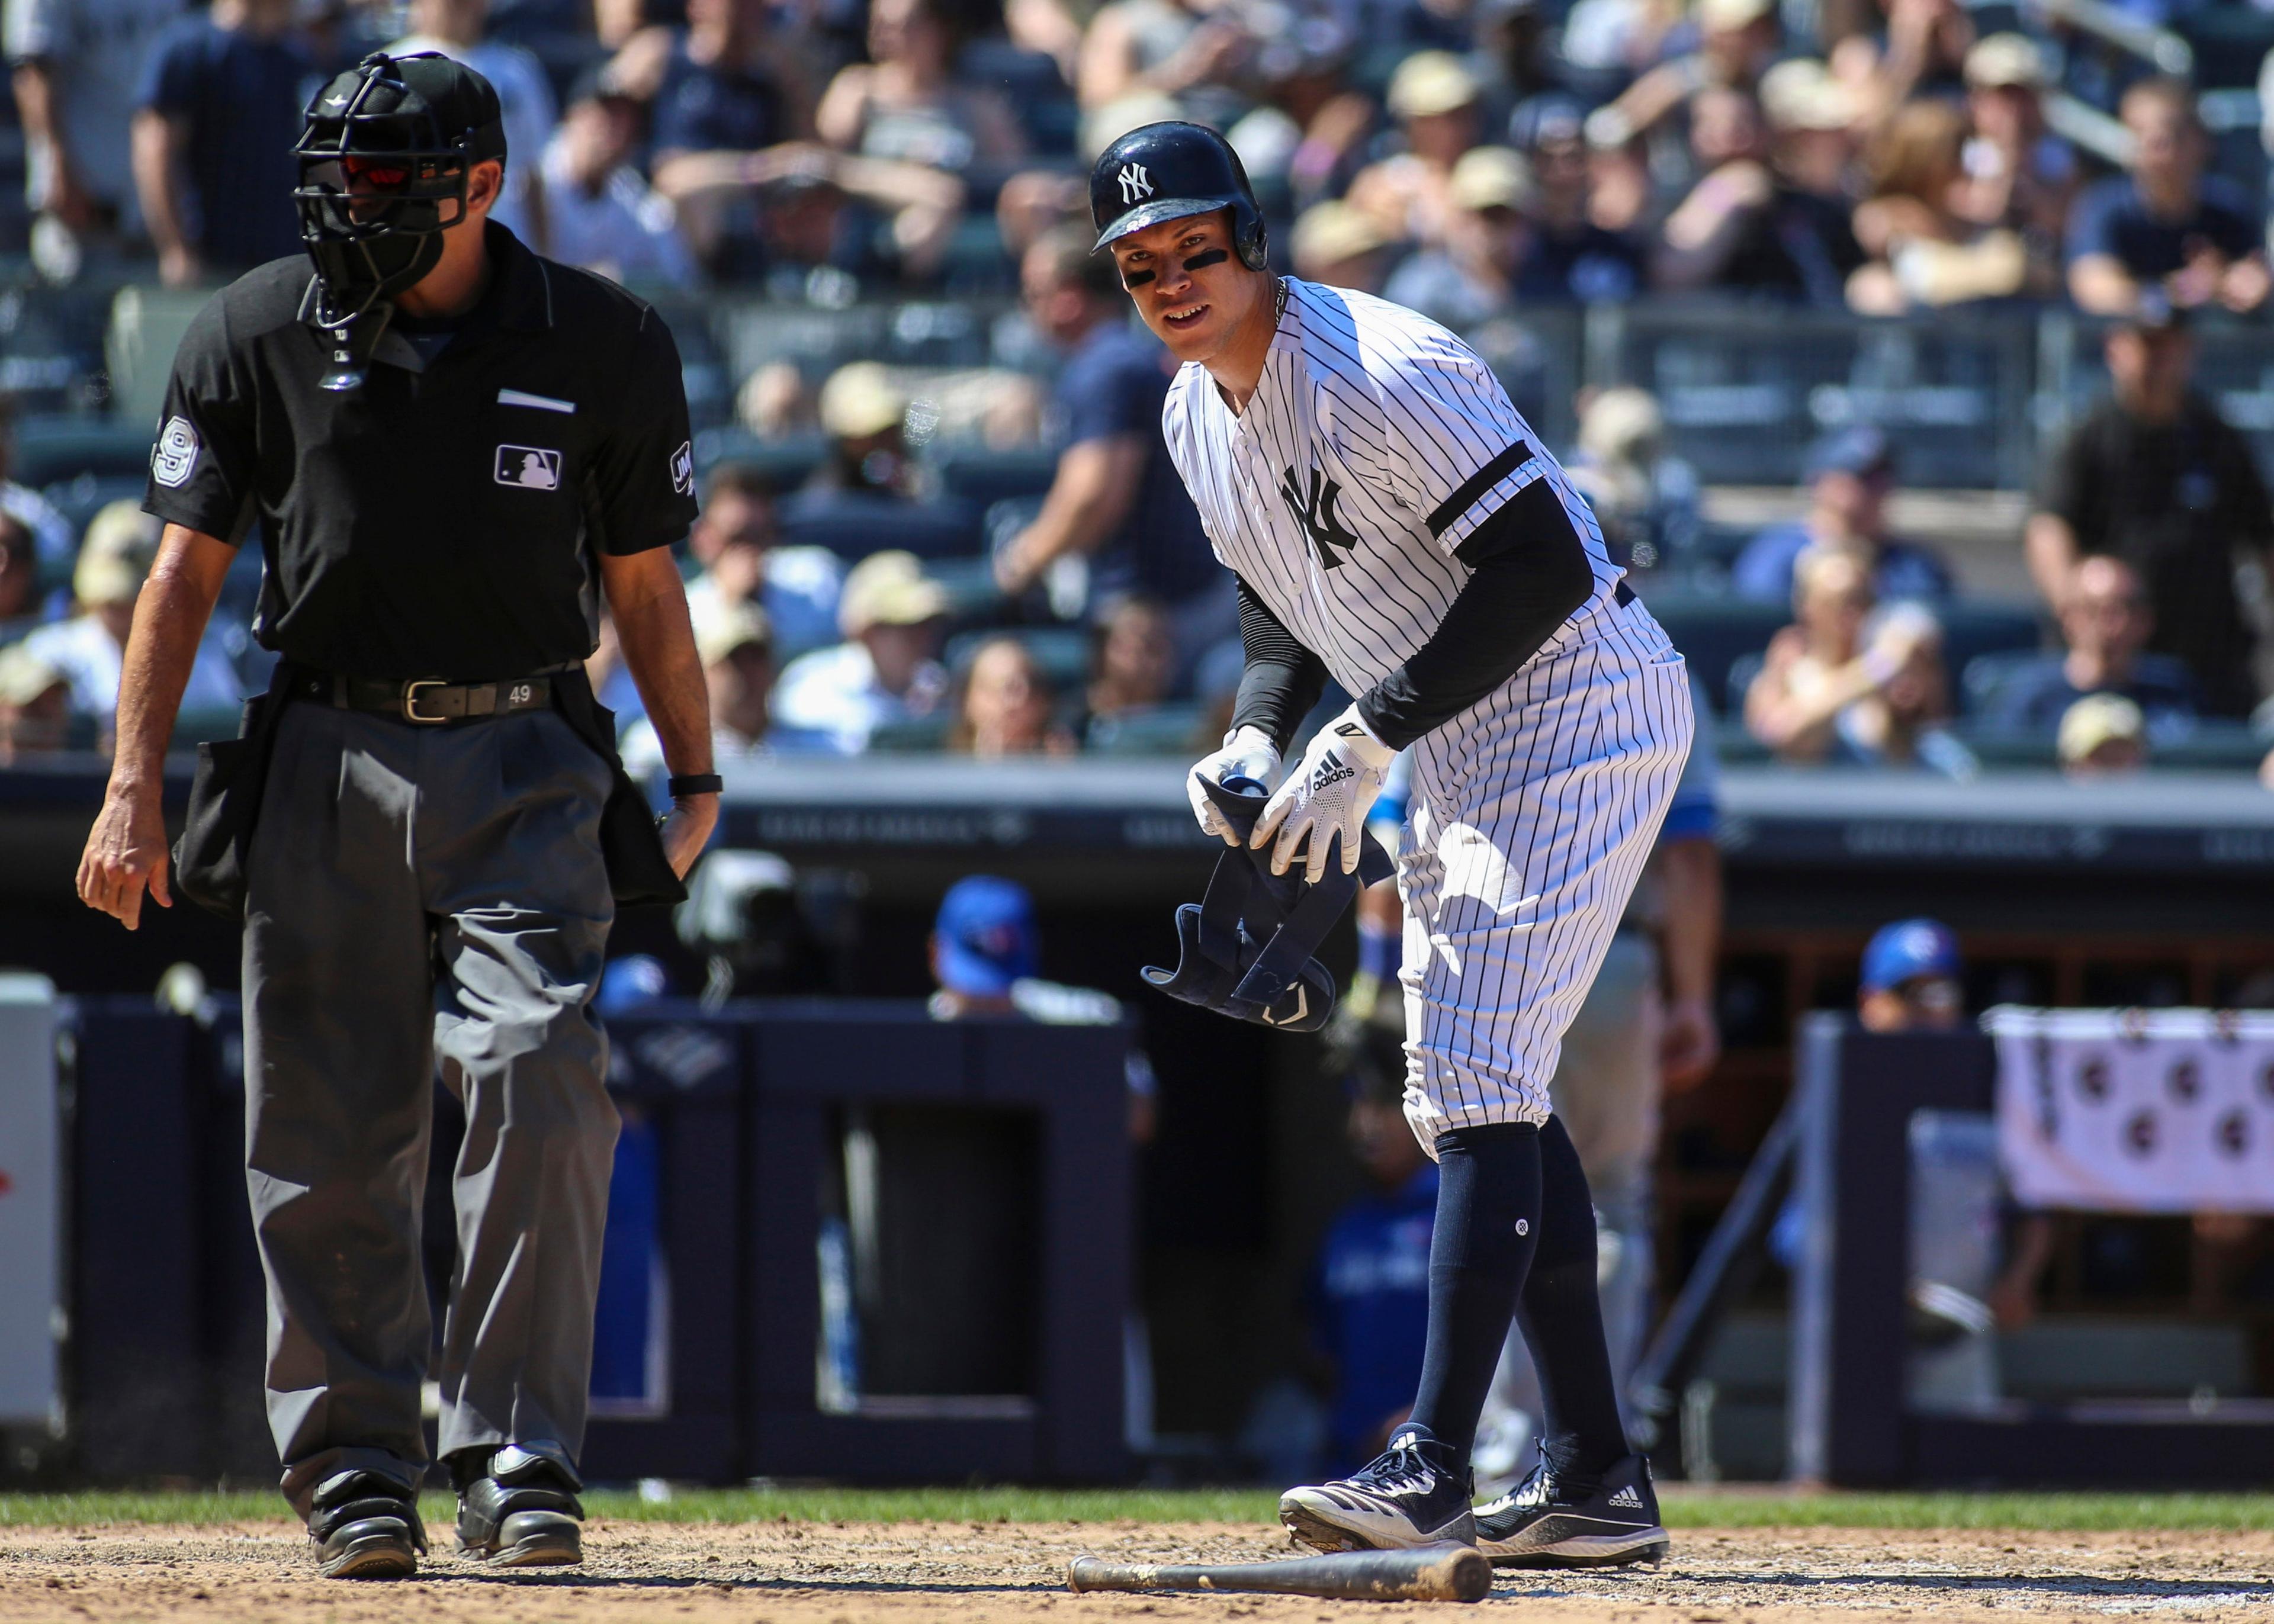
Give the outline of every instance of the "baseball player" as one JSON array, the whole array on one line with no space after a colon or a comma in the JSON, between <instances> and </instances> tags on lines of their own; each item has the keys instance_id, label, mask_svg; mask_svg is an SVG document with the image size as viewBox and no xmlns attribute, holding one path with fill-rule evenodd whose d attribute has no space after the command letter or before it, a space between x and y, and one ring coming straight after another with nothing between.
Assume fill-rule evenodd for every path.
<instances>
[{"instance_id":1,"label":"baseball player","mask_svg":"<svg viewBox=\"0 0 2274 1624\"><path fill-rule=\"evenodd\" d=\"M1692 737L1684 663L1609 563L1595 520L1482 360L1442 327L1378 298L1269 274L1264 228L1239 158L1213 131L1163 122L1126 134L1104 151L1091 177L1092 216L1144 321L1183 364L1164 404L1164 434L1219 559L1237 575L1246 665L1224 748L1197 763L1189 790L1203 829L1231 838L1197 780L1242 776L1276 786L1251 837L1276 870L1357 867L1361 825L1395 753L1412 746L1415 796L1397 873L1405 916L1406 1116L1440 1168L1423 1370L1414 1406L1382 1456L1350 1477L1286 1492L1281 1519L1297 1538L1325 1550L1472 1540L1498 1562L1543 1566L1655 1560L1667 1547L1645 1463L1627 1452L1596 1298L1596 1237L1586 1179L1548 1101L1562 1036L1587 990L1657 833ZM1512 1495L1472 1511L1470 1461L1475 1427L1513 1313L1541 1373L1546 1414L1540 1466ZM1283 762L1329 674L1359 699Z\"/></svg>"}]
</instances>

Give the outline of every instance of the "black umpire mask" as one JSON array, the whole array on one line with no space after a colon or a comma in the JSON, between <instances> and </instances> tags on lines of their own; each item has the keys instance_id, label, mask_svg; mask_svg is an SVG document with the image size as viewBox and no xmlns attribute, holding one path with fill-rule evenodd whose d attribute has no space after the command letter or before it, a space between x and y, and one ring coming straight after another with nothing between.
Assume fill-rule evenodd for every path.
<instances>
[{"instance_id":1,"label":"black umpire mask","mask_svg":"<svg viewBox=\"0 0 2274 1624\"><path fill-rule=\"evenodd\" d=\"M320 89L306 111L306 124L296 148L301 179L295 193L303 244L315 268L320 288L315 319L333 337L332 365L320 382L328 390L358 387L399 296L431 272L443 255L443 231L466 217L468 184L475 163L505 158L506 146L498 100L486 79L457 62L432 53L395 58L375 53Z\"/></svg>"}]
</instances>

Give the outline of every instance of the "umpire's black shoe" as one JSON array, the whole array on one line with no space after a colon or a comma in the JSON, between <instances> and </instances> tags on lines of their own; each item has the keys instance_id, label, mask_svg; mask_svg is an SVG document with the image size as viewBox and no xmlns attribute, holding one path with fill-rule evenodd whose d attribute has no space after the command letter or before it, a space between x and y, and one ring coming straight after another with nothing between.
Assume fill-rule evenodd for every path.
<instances>
[{"instance_id":1,"label":"umpire's black shoe","mask_svg":"<svg viewBox=\"0 0 2274 1624\"><path fill-rule=\"evenodd\" d=\"M1538 1568L1604 1566L1663 1560L1670 1545L1662 1525L1646 1461L1631 1455L1612 1464L1591 1489L1567 1491L1544 1459L1513 1492L1476 1509L1476 1543L1495 1566Z\"/></svg>"},{"instance_id":2,"label":"umpire's black shoe","mask_svg":"<svg viewBox=\"0 0 2274 1624\"><path fill-rule=\"evenodd\" d=\"M1280 1498L1280 1521L1296 1539L1321 1551L1403 1548L1445 1541L1474 1542L1468 1474L1452 1470L1445 1462L1446 1448L1422 1428L1408 1427L1392 1437L1388 1451L1349 1478L1291 1489Z\"/></svg>"},{"instance_id":3,"label":"umpire's black shoe","mask_svg":"<svg viewBox=\"0 0 2274 1624\"><path fill-rule=\"evenodd\" d=\"M425 1534L412 1491L378 1473L352 1470L335 1474L317 1485L308 1524L321 1573L328 1578L400 1579L416 1574L418 1555L427 1550Z\"/></svg>"},{"instance_id":4,"label":"umpire's black shoe","mask_svg":"<svg viewBox=\"0 0 2274 1624\"><path fill-rule=\"evenodd\" d=\"M453 1471L460 1485L456 1532L462 1550L492 1566L512 1567L574 1564L581 1561L581 1481L564 1448L548 1440L501 1447L493 1451L460 1451L452 1457Z\"/></svg>"}]
</instances>

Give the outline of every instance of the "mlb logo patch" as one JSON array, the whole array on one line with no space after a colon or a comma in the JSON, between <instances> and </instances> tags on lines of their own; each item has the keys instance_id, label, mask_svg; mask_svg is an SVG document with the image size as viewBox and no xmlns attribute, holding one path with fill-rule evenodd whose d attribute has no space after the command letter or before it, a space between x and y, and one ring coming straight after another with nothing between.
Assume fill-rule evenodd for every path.
<instances>
[{"instance_id":1,"label":"mlb logo patch","mask_svg":"<svg viewBox=\"0 0 2274 1624\"><path fill-rule=\"evenodd\" d=\"M514 445L501 445L497 448L493 471L495 483L524 489L549 491L559 488L561 474L561 453L555 450Z\"/></svg>"},{"instance_id":2,"label":"mlb logo patch","mask_svg":"<svg viewBox=\"0 0 2274 1624\"><path fill-rule=\"evenodd\" d=\"M674 492L682 494L692 494L694 487L694 472L690 442L682 442L681 446L671 455L670 469Z\"/></svg>"}]
</instances>

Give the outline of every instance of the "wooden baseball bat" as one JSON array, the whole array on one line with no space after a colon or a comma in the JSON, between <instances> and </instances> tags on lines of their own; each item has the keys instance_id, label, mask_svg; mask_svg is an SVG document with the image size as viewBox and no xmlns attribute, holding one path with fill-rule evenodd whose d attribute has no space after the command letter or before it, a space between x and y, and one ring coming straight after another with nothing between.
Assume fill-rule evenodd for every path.
<instances>
[{"instance_id":1,"label":"wooden baseball bat","mask_svg":"<svg viewBox=\"0 0 2274 1624\"><path fill-rule=\"evenodd\" d=\"M1068 1585L1074 1591L1188 1590L1261 1592L1343 1598L1475 1602L1487 1594L1493 1583L1490 1563L1475 1547L1449 1542L1398 1550L1347 1551L1298 1559L1235 1564L1125 1564L1083 1554L1068 1565Z\"/></svg>"}]
</instances>

